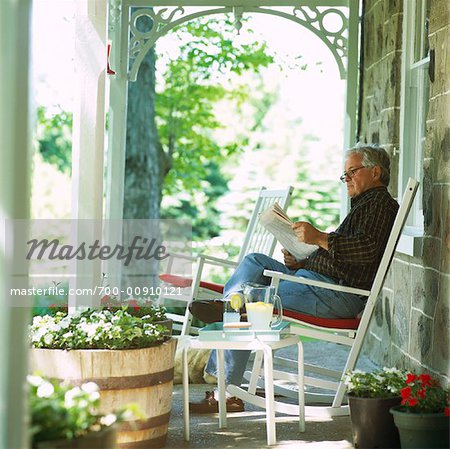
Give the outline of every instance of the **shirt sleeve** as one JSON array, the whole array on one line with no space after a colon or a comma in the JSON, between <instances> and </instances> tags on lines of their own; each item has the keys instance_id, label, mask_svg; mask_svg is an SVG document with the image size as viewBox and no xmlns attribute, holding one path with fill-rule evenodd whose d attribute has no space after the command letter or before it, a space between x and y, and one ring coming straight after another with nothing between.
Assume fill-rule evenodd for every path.
<instances>
[{"instance_id":1,"label":"shirt sleeve","mask_svg":"<svg viewBox=\"0 0 450 449\"><path fill-rule=\"evenodd\" d=\"M345 235L339 232L339 229L344 226L345 220L342 224L335 232L330 233L328 237L329 253L332 258L340 262L368 264L378 262L389 235L395 216L386 208L386 204L382 204L378 202L367 202L366 204L360 205L351 217L347 217L351 222L346 224L345 228L352 229L351 233Z\"/></svg>"}]
</instances>

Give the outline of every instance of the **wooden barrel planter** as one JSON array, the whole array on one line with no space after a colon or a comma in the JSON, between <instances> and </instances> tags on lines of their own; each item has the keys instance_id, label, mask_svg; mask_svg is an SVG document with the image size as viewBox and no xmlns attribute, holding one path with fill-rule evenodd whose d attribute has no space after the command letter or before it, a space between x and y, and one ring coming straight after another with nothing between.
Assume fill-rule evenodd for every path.
<instances>
[{"instance_id":1,"label":"wooden barrel planter","mask_svg":"<svg viewBox=\"0 0 450 449\"><path fill-rule=\"evenodd\" d=\"M31 349L31 368L42 375L68 381L76 386L91 381L98 384L100 391L102 413L110 413L129 403L137 403L146 418L130 422L119 423L117 438L118 449L163 448L166 441L172 401L174 362L177 340L172 338L160 345L148 348L124 350L75 350Z\"/></svg>"}]
</instances>

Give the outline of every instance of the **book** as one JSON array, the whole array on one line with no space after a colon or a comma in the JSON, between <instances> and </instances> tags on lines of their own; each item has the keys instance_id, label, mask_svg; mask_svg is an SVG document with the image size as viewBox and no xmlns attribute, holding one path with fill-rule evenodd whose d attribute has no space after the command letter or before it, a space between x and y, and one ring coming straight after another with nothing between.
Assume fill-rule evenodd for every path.
<instances>
[{"instance_id":1,"label":"book","mask_svg":"<svg viewBox=\"0 0 450 449\"><path fill-rule=\"evenodd\" d=\"M259 217L261 224L270 232L271 232L284 248L290 252L297 260L303 260L316 250L319 249L317 245L308 244L299 241L295 233L291 227L293 223L276 201L272 206L262 212Z\"/></svg>"}]
</instances>

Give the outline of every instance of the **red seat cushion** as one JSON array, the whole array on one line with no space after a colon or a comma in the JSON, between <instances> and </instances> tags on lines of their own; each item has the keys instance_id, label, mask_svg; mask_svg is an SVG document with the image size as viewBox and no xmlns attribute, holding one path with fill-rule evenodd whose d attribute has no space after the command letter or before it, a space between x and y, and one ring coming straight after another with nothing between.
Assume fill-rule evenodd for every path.
<instances>
[{"instance_id":1,"label":"red seat cushion","mask_svg":"<svg viewBox=\"0 0 450 449\"><path fill-rule=\"evenodd\" d=\"M163 281L176 287L180 287L183 288L188 287L192 285L192 279L181 276L174 275L168 274L163 274L158 277ZM213 282L200 281L200 287L217 292L222 295L224 287L222 284L212 283Z\"/></svg>"},{"instance_id":2,"label":"red seat cushion","mask_svg":"<svg viewBox=\"0 0 450 449\"><path fill-rule=\"evenodd\" d=\"M356 330L359 326L360 318L341 319L335 318L325 318L317 317L290 310L284 309L283 311L283 315L301 321L314 325L327 328L346 329L352 329Z\"/></svg>"}]
</instances>

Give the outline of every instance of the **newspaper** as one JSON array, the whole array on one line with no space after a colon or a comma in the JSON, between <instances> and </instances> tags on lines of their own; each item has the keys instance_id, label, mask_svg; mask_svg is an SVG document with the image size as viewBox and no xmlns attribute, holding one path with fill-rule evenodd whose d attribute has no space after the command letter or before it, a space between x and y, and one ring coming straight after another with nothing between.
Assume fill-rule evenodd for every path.
<instances>
[{"instance_id":1,"label":"newspaper","mask_svg":"<svg viewBox=\"0 0 450 449\"><path fill-rule=\"evenodd\" d=\"M299 241L291 226L293 223L276 201L272 206L261 213L259 218L262 225L270 232L271 232L284 248L288 250L297 260L303 260L316 250L318 249L318 245L307 244Z\"/></svg>"}]
</instances>

